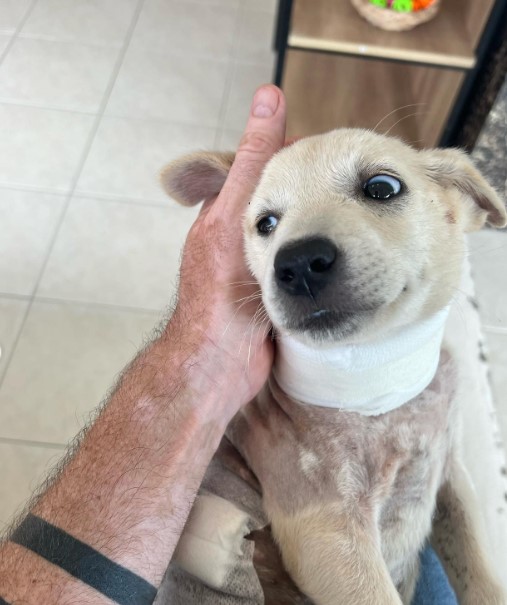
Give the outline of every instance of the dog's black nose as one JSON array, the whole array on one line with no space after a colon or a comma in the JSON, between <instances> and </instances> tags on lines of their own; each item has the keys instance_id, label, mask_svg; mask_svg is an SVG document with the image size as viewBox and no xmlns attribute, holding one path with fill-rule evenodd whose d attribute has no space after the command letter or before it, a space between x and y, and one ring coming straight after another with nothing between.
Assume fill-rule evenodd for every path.
<instances>
[{"instance_id":1,"label":"dog's black nose","mask_svg":"<svg viewBox=\"0 0 507 605\"><path fill-rule=\"evenodd\" d=\"M323 238L313 238L293 242L280 249L276 255L274 263L275 275L278 286L287 292L294 295L305 295L310 296L314 295L328 283L331 275L331 270L338 258L338 248L330 241Z\"/></svg>"}]
</instances>

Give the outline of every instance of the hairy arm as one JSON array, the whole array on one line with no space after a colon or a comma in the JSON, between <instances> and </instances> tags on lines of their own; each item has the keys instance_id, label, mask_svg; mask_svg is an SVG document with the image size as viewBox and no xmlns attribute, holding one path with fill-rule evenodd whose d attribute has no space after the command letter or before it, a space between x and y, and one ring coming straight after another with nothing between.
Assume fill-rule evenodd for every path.
<instances>
[{"instance_id":1,"label":"hairy arm","mask_svg":"<svg viewBox=\"0 0 507 605\"><path fill-rule=\"evenodd\" d=\"M264 326L251 321L256 308L237 302L252 293L243 259L241 215L266 160L283 145L285 110L283 96L273 87L264 87L257 92L247 128L227 182L217 200L207 202L190 232L183 255L178 303L172 318L159 336L127 367L111 397L61 469L31 507L29 512L157 588L177 543L205 471L233 414L259 391L269 372L273 351ZM110 598L7 536L0 548L0 597L13 604L112 603Z\"/></svg>"}]
</instances>

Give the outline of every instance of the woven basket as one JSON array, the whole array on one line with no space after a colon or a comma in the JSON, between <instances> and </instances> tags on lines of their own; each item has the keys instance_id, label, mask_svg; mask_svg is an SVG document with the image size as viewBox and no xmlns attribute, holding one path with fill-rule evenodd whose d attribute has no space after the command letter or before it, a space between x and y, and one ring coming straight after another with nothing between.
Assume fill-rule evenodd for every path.
<instances>
[{"instance_id":1,"label":"woven basket","mask_svg":"<svg viewBox=\"0 0 507 605\"><path fill-rule=\"evenodd\" d=\"M442 0L437 0L427 8L418 11L410 12L400 12L374 5L368 0L351 0L353 5L364 18L374 25L385 30L396 31L402 31L409 30L433 18L437 14Z\"/></svg>"}]
</instances>

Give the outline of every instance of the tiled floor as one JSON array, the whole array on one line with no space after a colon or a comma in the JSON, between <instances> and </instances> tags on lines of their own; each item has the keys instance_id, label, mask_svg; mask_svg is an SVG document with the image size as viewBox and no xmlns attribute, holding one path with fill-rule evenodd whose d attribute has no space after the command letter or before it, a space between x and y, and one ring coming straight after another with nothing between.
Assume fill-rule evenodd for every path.
<instances>
[{"instance_id":1,"label":"tiled floor","mask_svg":"<svg viewBox=\"0 0 507 605\"><path fill-rule=\"evenodd\" d=\"M507 447L507 233L490 230L486 230L473 234L470 238L470 256L476 288L478 302L485 342L485 352L490 368L490 381L503 443Z\"/></svg>"},{"instance_id":2,"label":"tiled floor","mask_svg":"<svg viewBox=\"0 0 507 605\"><path fill-rule=\"evenodd\" d=\"M244 124L252 93L258 84L271 79L273 58L270 47L276 0L59 0L0 0L0 347L0 528L29 494L49 462L56 459L112 385L117 373L149 334L174 293L180 248L196 211L181 209L167 200L157 184L157 172L165 162L186 151L199 148L234 148ZM486 231L471 238L471 255L492 372L492 381L505 441L507 436L507 234Z\"/></svg>"},{"instance_id":3,"label":"tiled floor","mask_svg":"<svg viewBox=\"0 0 507 605\"><path fill-rule=\"evenodd\" d=\"M188 150L236 147L254 88L272 78L273 62L271 42L276 0L95 0L0 0L0 348L0 528L26 498L49 462L59 455L113 385L116 375L150 333L174 294L180 249L196 211L175 207L158 186L157 173L166 162Z\"/></svg>"},{"instance_id":4,"label":"tiled floor","mask_svg":"<svg viewBox=\"0 0 507 605\"><path fill-rule=\"evenodd\" d=\"M489 229L472 235L470 239L470 256L485 340L485 353L490 365L490 380L503 442L507 448L507 255L507 232ZM499 94L475 147L473 154L474 160L483 173L503 197L507 199L507 79Z\"/></svg>"}]
</instances>

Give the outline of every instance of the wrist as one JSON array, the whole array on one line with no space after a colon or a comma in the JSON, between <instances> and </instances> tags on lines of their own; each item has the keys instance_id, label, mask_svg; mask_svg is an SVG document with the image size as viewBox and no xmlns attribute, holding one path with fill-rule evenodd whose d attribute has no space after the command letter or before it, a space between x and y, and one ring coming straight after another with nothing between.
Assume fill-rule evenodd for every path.
<instances>
[{"instance_id":1,"label":"wrist","mask_svg":"<svg viewBox=\"0 0 507 605\"><path fill-rule=\"evenodd\" d=\"M245 372L238 360L217 345L220 339L211 333L210 326L213 322L197 321L192 318L184 317L176 311L155 345L156 354L167 360L164 373L168 376L174 373L179 375L183 383L188 407L196 411L199 418L203 423L214 422L222 429L222 433L238 409L249 401L249 397L241 386L245 380Z\"/></svg>"}]
</instances>

